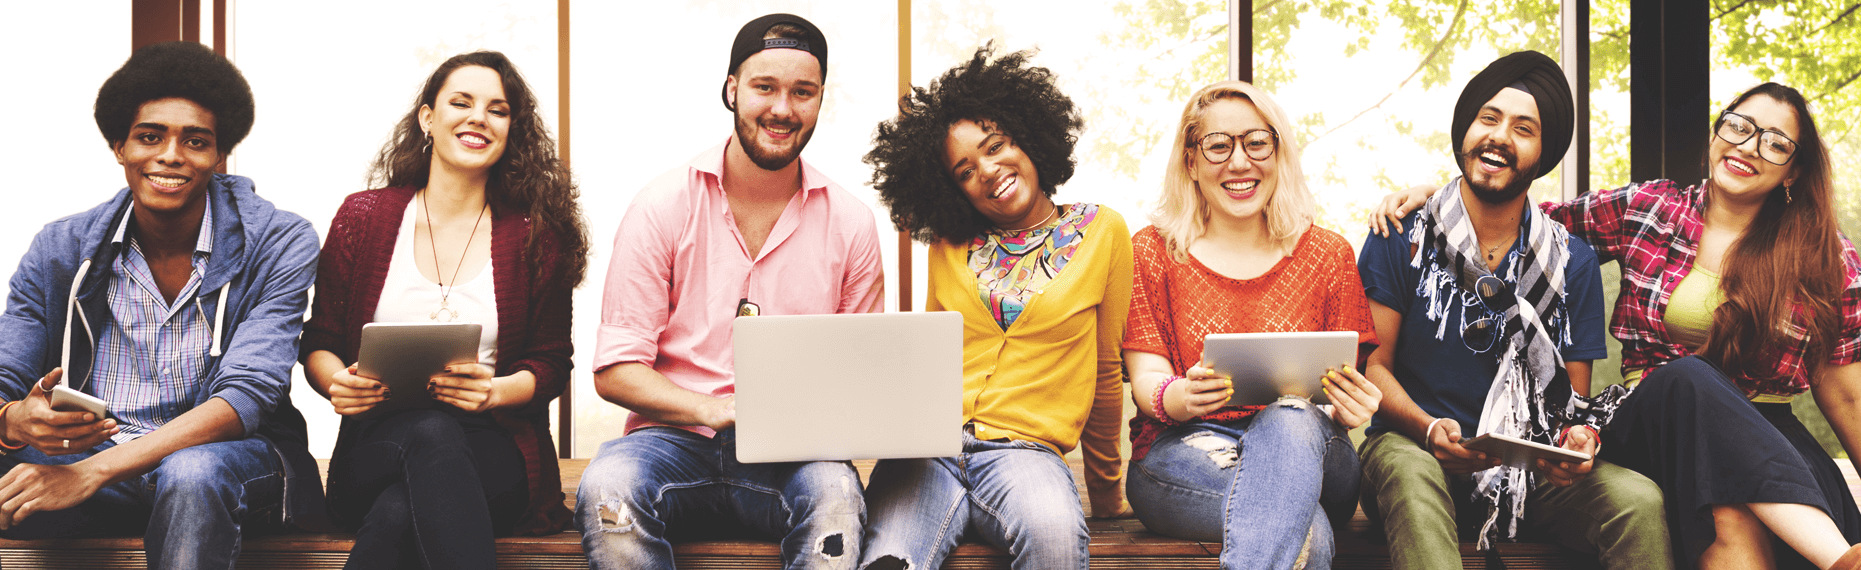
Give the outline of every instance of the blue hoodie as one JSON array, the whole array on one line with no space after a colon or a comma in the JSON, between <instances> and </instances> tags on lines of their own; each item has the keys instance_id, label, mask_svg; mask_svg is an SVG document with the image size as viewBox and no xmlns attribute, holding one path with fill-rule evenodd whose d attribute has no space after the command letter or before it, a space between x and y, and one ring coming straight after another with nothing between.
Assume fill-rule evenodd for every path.
<instances>
[{"instance_id":1,"label":"blue hoodie","mask_svg":"<svg viewBox=\"0 0 1861 570\"><path fill-rule=\"evenodd\" d=\"M299 215L280 210L256 194L250 178L215 173L208 187L214 223L213 249L196 295L204 315L212 315L213 344L203 388L195 390L195 408L217 396L237 411L247 437L265 438L279 453L286 472L283 513L266 513L298 526L320 527L324 518L321 484L315 462L308 452L305 421L288 397L310 285L314 283L319 244L314 227ZM110 237L129 211L133 198L126 187L110 200L90 210L49 223L38 233L10 280L5 311L0 324L0 400L11 401L25 396L33 383L56 367L65 366L69 385L89 385L75 380L90 375L98 327L111 319L106 297L111 262L121 253ZM270 505L251 505L255 509L270 509Z\"/></svg>"}]
</instances>

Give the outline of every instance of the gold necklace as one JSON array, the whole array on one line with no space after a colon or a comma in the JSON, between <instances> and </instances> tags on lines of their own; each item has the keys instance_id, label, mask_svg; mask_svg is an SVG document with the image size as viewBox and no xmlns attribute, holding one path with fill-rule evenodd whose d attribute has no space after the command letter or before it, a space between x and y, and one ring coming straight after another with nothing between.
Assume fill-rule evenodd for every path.
<instances>
[{"instance_id":1,"label":"gold necklace","mask_svg":"<svg viewBox=\"0 0 1861 570\"><path fill-rule=\"evenodd\" d=\"M1039 228L1044 226L1056 217L1059 210L1059 206L1055 205L1049 215L1040 222L1032 226L1020 229L1001 229L1002 232L1010 234L1019 233Z\"/></svg>"},{"instance_id":2,"label":"gold necklace","mask_svg":"<svg viewBox=\"0 0 1861 570\"><path fill-rule=\"evenodd\" d=\"M488 206L487 200L475 220L474 225L451 277L452 285L448 286L444 280L438 283L441 294L440 306L429 315L430 320L438 322L451 322L458 319L459 313L447 305L451 289L456 288L457 277L481 221ZM421 193L421 206L427 215L425 220L428 231L430 249L435 267L435 278L438 279L441 271L436 247L436 235L432 229L430 208L427 207L426 193L423 189Z\"/></svg>"}]
</instances>

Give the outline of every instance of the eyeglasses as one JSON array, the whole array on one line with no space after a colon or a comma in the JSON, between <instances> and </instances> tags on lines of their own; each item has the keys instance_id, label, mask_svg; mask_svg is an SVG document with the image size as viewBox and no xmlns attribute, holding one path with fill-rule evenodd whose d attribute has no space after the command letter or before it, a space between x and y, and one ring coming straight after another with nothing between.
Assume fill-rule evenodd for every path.
<instances>
[{"instance_id":1,"label":"eyeglasses","mask_svg":"<svg viewBox=\"0 0 1861 570\"><path fill-rule=\"evenodd\" d=\"M1749 117L1728 111L1723 113L1715 130L1716 135L1724 141L1735 146L1742 145L1754 136L1759 137L1758 154L1765 160L1777 165L1786 165L1793 155L1797 147L1797 143L1776 129L1759 129L1753 120Z\"/></svg>"},{"instance_id":2,"label":"eyeglasses","mask_svg":"<svg viewBox=\"0 0 1861 570\"><path fill-rule=\"evenodd\" d=\"M1225 163L1232 156L1237 140L1246 156L1254 160L1266 160L1273 155L1277 147L1277 133L1267 129L1253 129L1244 132L1237 136L1218 132L1205 135L1193 146L1199 149L1206 160L1213 164Z\"/></svg>"},{"instance_id":3,"label":"eyeglasses","mask_svg":"<svg viewBox=\"0 0 1861 570\"><path fill-rule=\"evenodd\" d=\"M1476 353L1484 353L1492 349L1503 331L1504 320L1506 312L1516 301L1509 285L1502 280L1492 275L1485 275L1476 280L1475 289L1481 304L1487 314L1481 318L1467 324L1462 328L1461 337L1465 346Z\"/></svg>"}]
</instances>

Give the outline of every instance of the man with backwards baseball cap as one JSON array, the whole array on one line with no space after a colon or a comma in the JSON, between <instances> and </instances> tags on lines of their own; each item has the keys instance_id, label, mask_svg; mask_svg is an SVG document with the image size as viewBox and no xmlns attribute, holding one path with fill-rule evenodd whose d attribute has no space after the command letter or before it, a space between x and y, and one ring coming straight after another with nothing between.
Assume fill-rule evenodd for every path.
<instances>
[{"instance_id":1,"label":"man with backwards baseball cap","mask_svg":"<svg viewBox=\"0 0 1861 570\"><path fill-rule=\"evenodd\" d=\"M1402 222L1401 231L1367 236L1358 263L1381 344L1371 355L1365 373L1386 395L1361 449L1365 512L1383 523L1395 568L1461 568L1456 529L1478 530L1479 549L1519 536L1521 530L1597 555L1606 568L1672 568L1660 491L1651 480L1607 462L1555 463L1538 460L1534 471L1497 466L1500 460L1462 446L1463 440L1482 434L1503 434L1593 455L1599 450L1599 414L1590 413L1588 394L1591 360L1605 358L1601 284L1595 252L1529 203L1528 187L1557 165L1572 140L1574 107L1569 87L1558 64L1541 53L1524 50L1498 59L1470 81L1455 106L1451 131L1455 159L1462 172Z\"/></svg>"},{"instance_id":2,"label":"man with backwards baseball cap","mask_svg":"<svg viewBox=\"0 0 1861 570\"><path fill-rule=\"evenodd\" d=\"M827 42L818 28L798 15L770 14L747 23L736 37L722 94L724 106L735 113L734 135L648 184L634 199L618 229L608 274L594 361L596 390L604 398L629 410L625 436L606 442L584 473L578 492L577 519L590 563L597 568L674 568L670 538L702 538L719 528L744 529L782 544L786 568L851 568L858 559L865 510L857 473L843 461L740 465L735 458L731 321L740 315L882 312L883 274L876 227L871 209L799 158L820 114L827 63Z\"/></svg>"}]
</instances>

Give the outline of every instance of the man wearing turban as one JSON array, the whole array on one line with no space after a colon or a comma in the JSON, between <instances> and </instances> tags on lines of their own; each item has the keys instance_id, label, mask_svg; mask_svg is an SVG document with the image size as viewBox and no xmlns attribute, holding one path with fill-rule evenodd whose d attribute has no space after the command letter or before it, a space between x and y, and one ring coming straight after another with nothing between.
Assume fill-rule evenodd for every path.
<instances>
[{"instance_id":1,"label":"man wearing turban","mask_svg":"<svg viewBox=\"0 0 1861 570\"><path fill-rule=\"evenodd\" d=\"M1594 456L1600 445L1597 416L1587 396L1592 360L1606 358L1601 280L1595 251L1530 205L1526 190L1559 162L1572 140L1574 104L1562 71L1552 59L1528 50L1497 59L1468 83L1456 105L1450 131L1460 172L1423 206L1403 219L1401 232L1367 236L1358 263L1382 343L1369 359L1366 374L1386 395L1362 449L1365 512L1385 527L1395 568L1460 568L1457 535L1477 531L1479 549L1524 535L1554 540L1579 551L1596 553L1606 568L1671 569L1672 563L1659 488L1634 471L1598 461L1501 465L1502 459L1463 447L1464 440L1487 433L1508 436Z\"/></svg>"}]
</instances>

